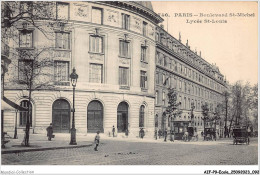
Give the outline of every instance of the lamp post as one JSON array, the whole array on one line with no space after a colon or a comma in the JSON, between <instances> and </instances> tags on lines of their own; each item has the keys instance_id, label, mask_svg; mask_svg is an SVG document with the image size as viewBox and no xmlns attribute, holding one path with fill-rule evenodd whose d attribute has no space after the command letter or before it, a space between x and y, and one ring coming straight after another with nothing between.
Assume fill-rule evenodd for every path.
<instances>
[{"instance_id":1,"label":"lamp post","mask_svg":"<svg viewBox=\"0 0 260 175\"><path fill-rule=\"evenodd\" d=\"M16 114L15 121L15 125L14 136L14 139L18 139L17 134L17 116L18 110L16 108L16 112L15 110Z\"/></svg>"},{"instance_id":2,"label":"lamp post","mask_svg":"<svg viewBox=\"0 0 260 175\"><path fill-rule=\"evenodd\" d=\"M71 138L70 145L77 145L76 140L76 136L75 121L75 88L77 83L78 75L76 74L76 70L74 67L73 70L71 74L70 73L71 83L73 87L73 102L72 117L72 123L71 134Z\"/></svg>"},{"instance_id":3,"label":"lamp post","mask_svg":"<svg viewBox=\"0 0 260 175\"><path fill-rule=\"evenodd\" d=\"M191 105L191 126L194 127L194 116L193 111L195 107L194 104L194 102L192 102Z\"/></svg>"}]
</instances>

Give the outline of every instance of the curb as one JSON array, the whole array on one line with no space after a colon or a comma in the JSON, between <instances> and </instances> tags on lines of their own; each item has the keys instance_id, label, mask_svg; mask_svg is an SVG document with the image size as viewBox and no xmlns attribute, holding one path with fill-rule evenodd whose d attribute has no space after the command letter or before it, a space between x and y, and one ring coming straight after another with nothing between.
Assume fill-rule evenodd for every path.
<instances>
[{"instance_id":1,"label":"curb","mask_svg":"<svg viewBox=\"0 0 260 175\"><path fill-rule=\"evenodd\" d=\"M92 146L92 144L87 144L89 145L82 145L70 146L54 147L38 148L29 149L13 150L7 150L3 151L2 149L1 154L9 154L16 153L27 152L40 151L53 150L64 149L79 148Z\"/></svg>"}]
</instances>

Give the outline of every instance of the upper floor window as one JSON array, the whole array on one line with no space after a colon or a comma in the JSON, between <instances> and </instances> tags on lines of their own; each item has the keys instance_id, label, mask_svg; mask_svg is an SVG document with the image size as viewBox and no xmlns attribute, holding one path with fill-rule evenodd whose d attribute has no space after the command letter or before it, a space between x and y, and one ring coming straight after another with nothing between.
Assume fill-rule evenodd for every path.
<instances>
[{"instance_id":1,"label":"upper floor window","mask_svg":"<svg viewBox=\"0 0 260 175\"><path fill-rule=\"evenodd\" d=\"M56 48L62 49L66 49L69 50L70 48L70 33L62 32L56 32L56 45L55 43Z\"/></svg>"},{"instance_id":2,"label":"upper floor window","mask_svg":"<svg viewBox=\"0 0 260 175\"><path fill-rule=\"evenodd\" d=\"M140 77L140 87L146 89L147 89L148 85L147 87L147 72L145 71L141 71L140 74L141 74Z\"/></svg>"},{"instance_id":3,"label":"upper floor window","mask_svg":"<svg viewBox=\"0 0 260 175\"><path fill-rule=\"evenodd\" d=\"M162 97L163 105L165 105L165 92L162 92Z\"/></svg>"},{"instance_id":4,"label":"upper floor window","mask_svg":"<svg viewBox=\"0 0 260 175\"><path fill-rule=\"evenodd\" d=\"M55 61L54 64L54 78L56 82L69 81L69 62L65 61Z\"/></svg>"},{"instance_id":5,"label":"upper floor window","mask_svg":"<svg viewBox=\"0 0 260 175\"><path fill-rule=\"evenodd\" d=\"M160 36L159 38L159 33L156 33L155 37L156 41L160 41L159 40Z\"/></svg>"},{"instance_id":6,"label":"upper floor window","mask_svg":"<svg viewBox=\"0 0 260 175\"><path fill-rule=\"evenodd\" d=\"M31 60L19 60L18 63L18 79L20 82L21 83L28 83L31 75L33 61Z\"/></svg>"},{"instance_id":7,"label":"upper floor window","mask_svg":"<svg viewBox=\"0 0 260 175\"><path fill-rule=\"evenodd\" d=\"M119 53L121 57L125 57L130 58L130 43L128 41L124 40L120 40L119 43Z\"/></svg>"},{"instance_id":8,"label":"upper floor window","mask_svg":"<svg viewBox=\"0 0 260 175\"><path fill-rule=\"evenodd\" d=\"M129 86L129 68L127 67L119 67L119 85L128 86Z\"/></svg>"},{"instance_id":9,"label":"upper floor window","mask_svg":"<svg viewBox=\"0 0 260 175\"><path fill-rule=\"evenodd\" d=\"M103 76L102 78L103 72L103 65L99 64L90 64L89 80L90 82L95 83L102 83L103 81Z\"/></svg>"},{"instance_id":10,"label":"upper floor window","mask_svg":"<svg viewBox=\"0 0 260 175\"><path fill-rule=\"evenodd\" d=\"M100 8L92 7L92 23L101 24L103 24L103 10Z\"/></svg>"},{"instance_id":11,"label":"upper floor window","mask_svg":"<svg viewBox=\"0 0 260 175\"><path fill-rule=\"evenodd\" d=\"M91 35L90 38L89 51L95 53L103 53L103 37Z\"/></svg>"},{"instance_id":12,"label":"upper floor window","mask_svg":"<svg viewBox=\"0 0 260 175\"><path fill-rule=\"evenodd\" d=\"M165 74L162 74L162 83L165 84L166 79L165 78Z\"/></svg>"},{"instance_id":13,"label":"upper floor window","mask_svg":"<svg viewBox=\"0 0 260 175\"><path fill-rule=\"evenodd\" d=\"M129 30L130 26L130 16L126 14L123 14L122 12L122 28L128 30Z\"/></svg>"},{"instance_id":14,"label":"upper floor window","mask_svg":"<svg viewBox=\"0 0 260 175\"><path fill-rule=\"evenodd\" d=\"M179 88L181 92L182 89L182 81L180 79Z\"/></svg>"},{"instance_id":15,"label":"upper floor window","mask_svg":"<svg viewBox=\"0 0 260 175\"><path fill-rule=\"evenodd\" d=\"M141 61L143 62L147 62L147 47L145 46L141 46Z\"/></svg>"},{"instance_id":16,"label":"upper floor window","mask_svg":"<svg viewBox=\"0 0 260 175\"><path fill-rule=\"evenodd\" d=\"M175 66L175 70L177 73L178 69L177 71L177 66L178 66L176 61L174 61Z\"/></svg>"},{"instance_id":17,"label":"upper floor window","mask_svg":"<svg viewBox=\"0 0 260 175\"><path fill-rule=\"evenodd\" d=\"M147 23L143 21L143 35L146 36L147 36Z\"/></svg>"},{"instance_id":18,"label":"upper floor window","mask_svg":"<svg viewBox=\"0 0 260 175\"><path fill-rule=\"evenodd\" d=\"M164 58L164 66L167 67L168 65L168 61L166 55Z\"/></svg>"},{"instance_id":19,"label":"upper floor window","mask_svg":"<svg viewBox=\"0 0 260 175\"><path fill-rule=\"evenodd\" d=\"M56 18L58 19L67 20L69 19L69 3L59 2L57 2L57 14Z\"/></svg>"},{"instance_id":20,"label":"upper floor window","mask_svg":"<svg viewBox=\"0 0 260 175\"><path fill-rule=\"evenodd\" d=\"M158 102L158 91L156 91L155 94L155 103L157 106Z\"/></svg>"},{"instance_id":21,"label":"upper floor window","mask_svg":"<svg viewBox=\"0 0 260 175\"><path fill-rule=\"evenodd\" d=\"M156 84L159 84L159 73L156 73L156 78L155 76L156 80Z\"/></svg>"},{"instance_id":22,"label":"upper floor window","mask_svg":"<svg viewBox=\"0 0 260 175\"><path fill-rule=\"evenodd\" d=\"M33 46L33 31L28 31L24 33L22 32L19 33L19 47L30 48L34 47Z\"/></svg>"}]
</instances>

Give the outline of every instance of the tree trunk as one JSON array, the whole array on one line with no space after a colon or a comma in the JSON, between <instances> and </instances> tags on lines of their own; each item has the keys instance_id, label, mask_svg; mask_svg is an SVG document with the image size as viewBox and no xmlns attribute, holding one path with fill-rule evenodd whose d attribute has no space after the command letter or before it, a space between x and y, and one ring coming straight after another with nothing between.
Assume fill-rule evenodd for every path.
<instances>
[{"instance_id":1,"label":"tree trunk","mask_svg":"<svg viewBox=\"0 0 260 175\"><path fill-rule=\"evenodd\" d=\"M228 108L227 104L228 106L228 102L226 99L226 109L225 113L226 111L225 118L225 128L224 135L225 139L228 134L227 123L228 112Z\"/></svg>"}]
</instances>

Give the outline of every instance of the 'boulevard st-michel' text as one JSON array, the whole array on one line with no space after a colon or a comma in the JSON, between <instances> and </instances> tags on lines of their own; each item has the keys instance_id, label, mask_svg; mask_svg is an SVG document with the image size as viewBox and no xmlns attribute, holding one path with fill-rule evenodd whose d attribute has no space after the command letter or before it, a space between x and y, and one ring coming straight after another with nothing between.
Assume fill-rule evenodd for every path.
<instances>
[{"instance_id":1,"label":"'boulevard st-michel' text","mask_svg":"<svg viewBox=\"0 0 260 175\"><path fill-rule=\"evenodd\" d=\"M201 17L205 18L206 17L211 18L220 17L224 18L222 17L254 17L256 16L255 13L194 13L196 14L192 13L174 13L174 17Z\"/></svg>"}]
</instances>

